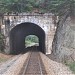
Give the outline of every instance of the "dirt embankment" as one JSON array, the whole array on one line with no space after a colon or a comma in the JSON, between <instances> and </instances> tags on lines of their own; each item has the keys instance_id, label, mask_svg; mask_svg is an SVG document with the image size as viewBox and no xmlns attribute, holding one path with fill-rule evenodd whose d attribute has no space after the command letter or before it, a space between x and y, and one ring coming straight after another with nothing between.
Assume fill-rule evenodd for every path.
<instances>
[{"instance_id":1,"label":"dirt embankment","mask_svg":"<svg viewBox=\"0 0 75 75\"><path fill-rule=\"evenodd\" d=\"M0 54L0 64L1 64L9 59L13 57L13 55L8 55L1 53Z\"/></svg>"}]
</instances>

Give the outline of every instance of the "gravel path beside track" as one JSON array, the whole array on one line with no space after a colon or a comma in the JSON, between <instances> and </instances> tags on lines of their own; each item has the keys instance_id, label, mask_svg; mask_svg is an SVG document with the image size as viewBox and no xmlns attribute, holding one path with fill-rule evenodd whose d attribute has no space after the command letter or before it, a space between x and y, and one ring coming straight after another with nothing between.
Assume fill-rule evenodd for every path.
<instances>
[{"instance_id":1,"label":"gravel path beside track","mask_svg":"<svg viewBox=\"0 0 75 75\"><path fill-rule=\"evenodd\" d=\"M33 53L29 60L28 66L29 64L29 66L24 75L75 75L75 74L71 74L73 73L69 70L69 68L62 64L54 61L50 59L45 55L43 53L39 52L39 56L37 53ZM12 58L13 59L8 61L4 64L0 65L0 75L23 75L20 73L23 69L24 66L25 68L24 63L26 66L27 63L26 62L30 54L30 52L27 52L27 53L20 55L18 55ZM39 57L41 59L39 62ZM41 64L43 65L40 65ZM41 70L43 71L40 71Z\"/></svg>"},{"instance_id":2,"label":"gravel path beside track","mask_svg":"<svg viewBox=\"0 0 75 75\"><path fill-rule=\"evenodd\" d=\"M10 61L8 61L0 67L0 75L18 75L19 73L19 72L23 66L24 63L26 59L29 54L30 53L25 53L27 54L19 55L17 56Z\"/></svg>"},{"instance_id":3,"label":"gravel path beside track","mask_svg":"<svg viewBox=\"0 0 75 75\"><path fill-rule=\"evenodd\" d=\"M42 62L43 62L48 75L71 75L75 75L75 74L72 74L72 73L69 68L62 64L54 61L50 59L46 56L44 54L40 53L41 59L42 57Z\"/></svg>"}]
</instances>

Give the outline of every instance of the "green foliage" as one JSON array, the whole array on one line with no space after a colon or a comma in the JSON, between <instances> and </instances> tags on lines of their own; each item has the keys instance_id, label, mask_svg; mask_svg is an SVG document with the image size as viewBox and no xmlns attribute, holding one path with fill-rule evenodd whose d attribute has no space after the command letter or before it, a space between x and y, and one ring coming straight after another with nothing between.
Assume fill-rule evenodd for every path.
<instances>
[{"instance_id":1,"label":"green foliage","mask_svg":"<svg viewBox=\"0 0 75 75\"><path fill-rule=\"evenodd\" d=\"M0 57L0 63L3 62L7 61L7 59L2 57Z\"/></svg>"},{"instance_id":2,"label":"green foliage","mask_svg":"<svg viewBox=\"0 0 75 75\"><path fill-rule=\"evenodd\" d=\"M74 62L66 63L66 64L74 74L75 72L75 60Z\"/></svg>"},{"instance_id":3,"label":"green foliage","mask_svg":"<svg viewBox=\"0 0 75 75\"><path fill-rule=\"evenodd\" d=\"M3 52L5 47L4 41L4 37L1 33L0 36L0 52Z\"/></svg>"},{"instance_id":4,"label":"green foliage","mask_svg":"<svg viewBox=\"0 0 75 75\"><path fill-rule=\"evenodd\" d=\"M37 45L39 45L39 40L37 36L33 35L30 35L26 37L25 40L25 46L27 47Z\"/></svg>"},{"instance_id":5,"label":"green foliage","mask_svg":"<svg viewBox=\"0 0 75 75\"><path fill-rule=\"evenodd\" d=\"M75 13L75 8L74 10L75 6L75 0L0 0L0 12L4 13L7 12L19 12L17 13L26 12L31 12L36 9L37 9L41 12L45 13L46 12L51 12L55 14L61 15L67 13L65 12L70 11L72 14Z\"/></svg>"},{"instance_id":6,"label":"green foliage","mask_svg":"<svg viewBox=\"0 0 75 75\"><path fill-rule=\"evenodd\" d=\"M70 69L75 73L75 62L74 62L70 64L69 65Z\"/></svg>"},{"instance_id":7,"label":"green foliage","mask_svg":"<svg viewBox=\"0 0 75 75\"><path fill-rule=\"evenodd\" d=\"M39 41L38 37L34 35L30 35L26 37L25 41L29 41L33 42L38 43Z\"/></svg>"}]
</instances>

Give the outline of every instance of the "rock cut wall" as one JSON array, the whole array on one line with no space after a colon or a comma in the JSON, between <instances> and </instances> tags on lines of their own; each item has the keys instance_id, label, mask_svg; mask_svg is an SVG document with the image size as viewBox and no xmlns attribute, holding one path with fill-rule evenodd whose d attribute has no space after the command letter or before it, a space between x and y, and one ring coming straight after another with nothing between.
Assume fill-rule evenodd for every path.
<instances>
[{"instance_id":1,"label":"rock cut wall","mask_svg":"<svg viewBox=\"0 0 75 75\"><path fill-rule=\"evenodd\" d=\"M52 54L55 58L56 60L60 62L66 60L74 61L75 59L75 22L74 24L69 16L68 18L66 18L63 20L59 21L59 23L57 27L56 33L54 37L53 45L52 50L53 48ZM62 19L63 19L63 18L62 17Z\"/></svg>"}]
</instances>

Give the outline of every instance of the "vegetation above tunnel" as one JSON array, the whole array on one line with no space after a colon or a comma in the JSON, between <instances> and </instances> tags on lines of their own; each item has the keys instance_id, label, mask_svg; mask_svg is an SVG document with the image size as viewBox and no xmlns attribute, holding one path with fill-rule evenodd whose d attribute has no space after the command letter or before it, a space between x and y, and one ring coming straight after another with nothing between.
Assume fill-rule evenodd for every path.
<instances>
[{"instance_id":1,"label":"vegetation above tunnel","mask_svg":"<svg viewBox=\"0 0 75 75\"><path fill-rule=\"evenodd\" d=\"M75 4L75 0L0 0L0 13L7 12L19 12L17 13L26 12L31 12L35 10L37 11L35 12L39 12L43 13L47 12L60 13L61 15L61 11L63 14L64 10L65 12L67 8L68 12L69 10L74 11ZM65 7L66 9L64 9Z\"/></svg>"}]
</instances>

